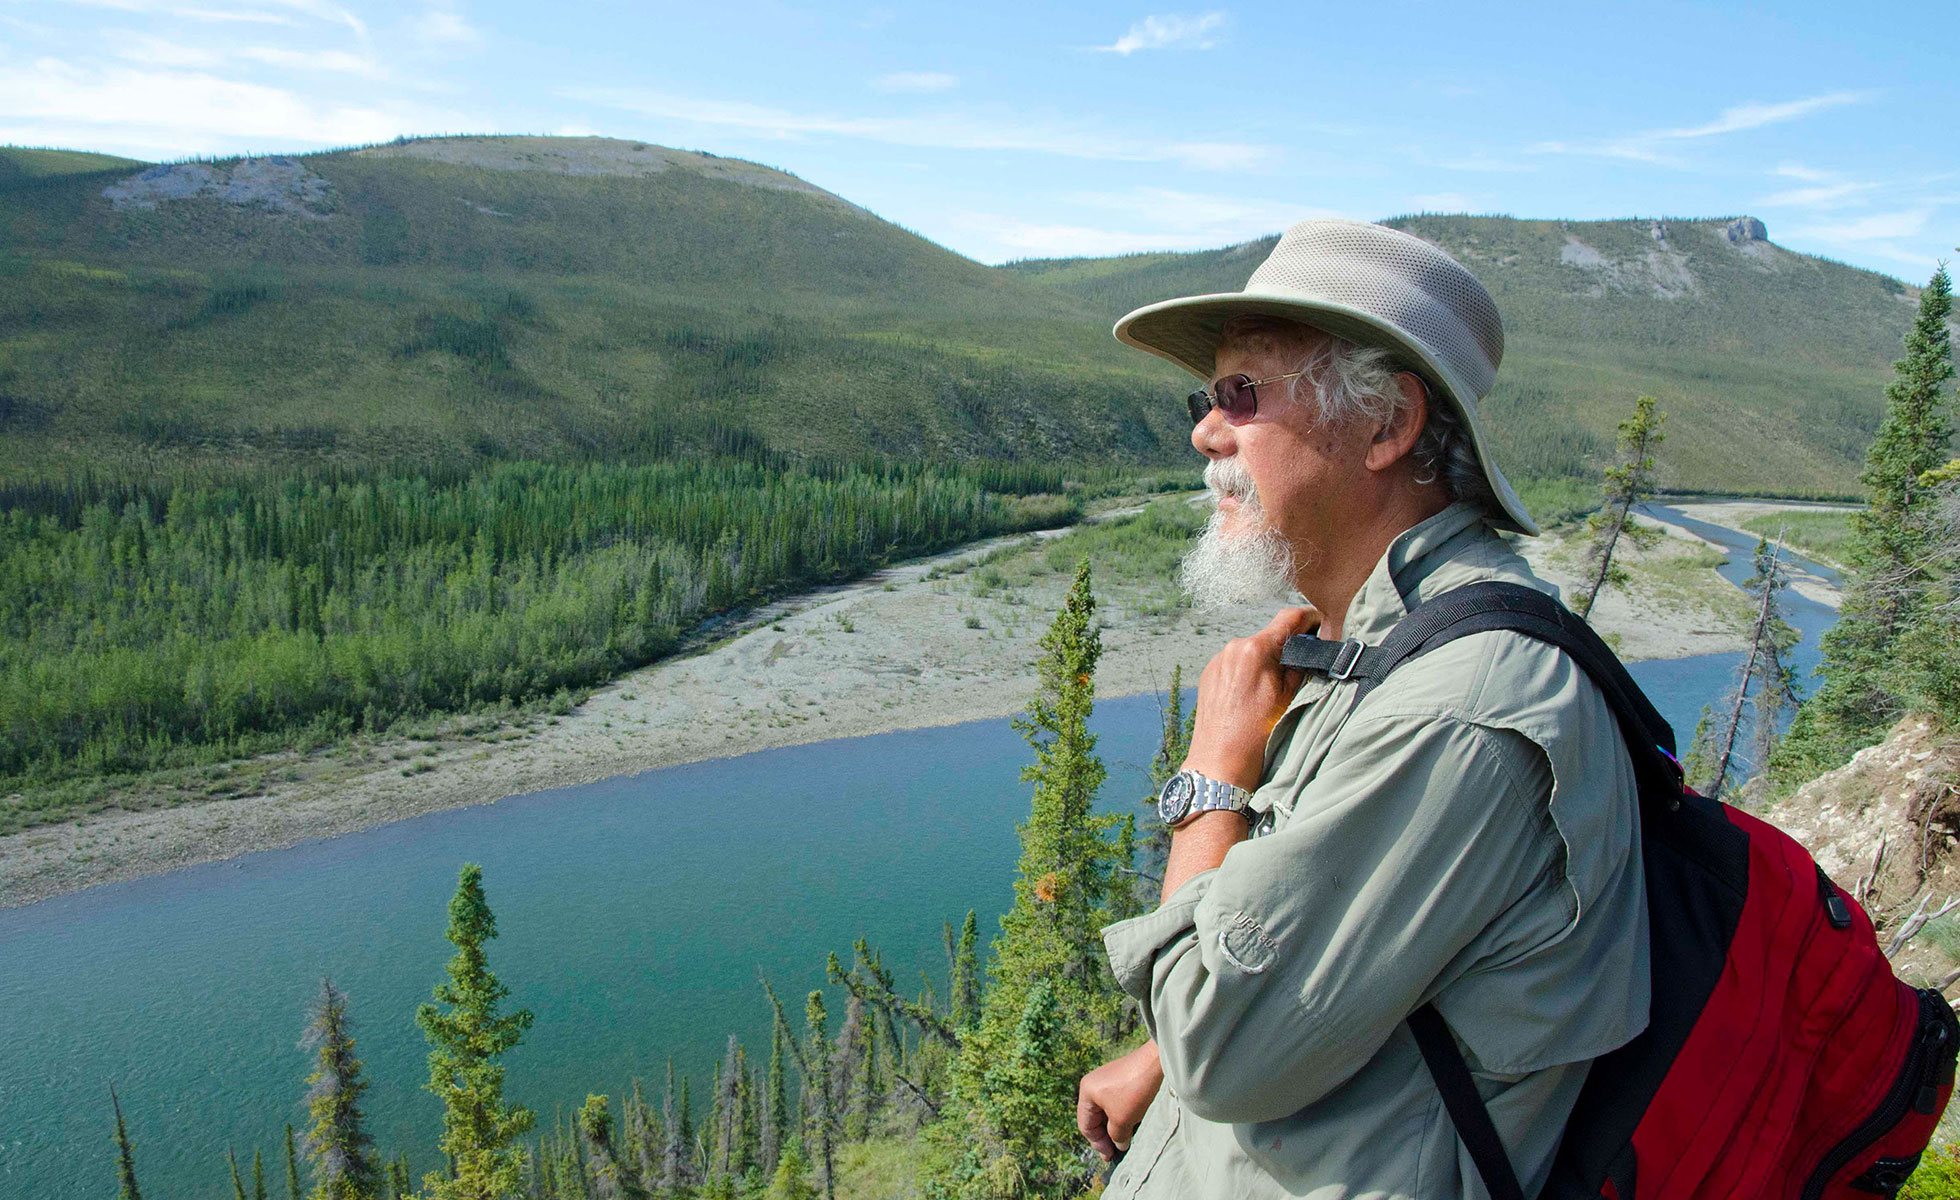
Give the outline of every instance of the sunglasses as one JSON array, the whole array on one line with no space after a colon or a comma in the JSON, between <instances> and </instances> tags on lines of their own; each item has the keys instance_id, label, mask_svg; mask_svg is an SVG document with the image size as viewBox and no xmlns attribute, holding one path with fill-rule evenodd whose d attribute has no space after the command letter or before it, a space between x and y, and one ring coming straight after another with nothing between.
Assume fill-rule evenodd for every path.
<instances>
[{"instance_id":1,"label":"sunglasses","mask_svg":"<svg viewBox=\"0 0 1960 1200\"><path fill-rule=\"evenodd\" d=\"M1256 387L1297 377L1304 371L1296 371L1255 381L1243 374L1234 374L1217 380L1210 389L1201 388L1187 395L1187 404L1194 426L1202 421L1213 408L1220 409L1228 424L1237 425L1251 421L1257 412Z\"/></svg>"}]
</instances>

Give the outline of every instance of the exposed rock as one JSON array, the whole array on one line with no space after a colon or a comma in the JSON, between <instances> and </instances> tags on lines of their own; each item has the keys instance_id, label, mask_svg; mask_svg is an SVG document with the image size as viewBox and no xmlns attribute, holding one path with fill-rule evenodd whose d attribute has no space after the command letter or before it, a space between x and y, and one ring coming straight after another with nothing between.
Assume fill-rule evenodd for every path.
<instances>
[{"instance_id":1,"label":"exposed rock","mask_svg":"<svg viewBox=\"0 0 1960 1200\"><path fill-rule=\"evenodd\" d=\"M1655 242L1664 244L1667 239L1667 228L1664 222L1655 219L1650 225L1650 236Z\"/></svg>"},{"instance_id":2,"label":"exposed rock","mask_svg":"<svg viewBox=\"0 0 1960 1200\"><path fill-rule=\"evenodd\" d=\"M1764 815L1804 844L1833 879L1864 906L1881 929L1881 936L1911 913L1920 896L1930 893L1934 908L1960 893L1960 740L1924 716L1910 716L1895 726L1885 741L1859 752L1848 764L1807 783ZM1908 978L1931 977L1951 969L1941 949L1921 937L1902 956Z\"/></svg>"},{"instance_id":3,"label":"exposed rock","mask_svg":"<svg viewBox=\"0 0 1960 1200\"><path fill-rule=\"evenodd\" d=\"M1767 232L1765 224L1758 218L1743 216L1729 223L1724 232L1724 236L1730 243L1740 245L1750 243L1767 241Z\"/></svg>"},{"instance_id":4,"label":"exposed rock","mask_svg":"<svg viewBox=\"0 0 1960 1200\"><path fill-rule=\"evenodd\" d=\"M229 164L188 163L156 165L108 186L101 193L117 210L153 210L164 203L210 198L241 206L256 206L313 218L324 218L331 212L330 183L290 156L272 156L261 158L245 158Z\"/></svg>"},{"instance_id":5,"label":"exposed rock","mask_svg":"<svg viewBox=\"0 0 1960 1200\"><path fill-rule=\"evenodd\" d=\"M1609 266L1608 261L1601 252L1574 236L1568 235L1560 252L1560 261L1565 264L1587 269L1601 269Z\"/></svg>"}]
</instances>

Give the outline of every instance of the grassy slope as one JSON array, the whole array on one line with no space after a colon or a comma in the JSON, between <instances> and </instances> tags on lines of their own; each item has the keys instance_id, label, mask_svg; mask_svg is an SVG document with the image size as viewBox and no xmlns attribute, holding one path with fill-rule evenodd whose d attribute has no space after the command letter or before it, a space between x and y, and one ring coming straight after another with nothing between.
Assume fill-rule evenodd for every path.
<instances>
[{"instance_id":1,"label":"grassy slope","mask_svg":"<svg viewBox=\"0 0 1960 1200\"><path fill-rule=\"evenodd\" d=\"M297 158L329 185L316 213L300 215L206 198L117 211L101 193L133 164L91 156L0 149L0 481L90 465L121 471L160 465L634 455L648 426L709 413L793 452L1170 461L1187 454L1176 373L1111 341L1108 323L1132 305L1194 291L1235 290L1270 248L1270 240L1215 251L982 267L793 178L750 164L596 139L453 139ZM1508 316L1511 352L1488 406L1506 468L1519 477L1583 473L1609 452L1613 427L1640 392L1655 392L1671 415L1663 478L1674 487L1790 494L1847 494L1879 411L1880 391L1912 306L1895 280L1760 245L1742 251L1720 238L1721 222L1672 222L1663 248L1644 222L1567 223L1421 216L1401 222L1462 256L1488 281ZM1605 265L1586 268L1560 261L1568 239L1580 240Z\"/></svg>"},{"instance_id":2,"label":"grassy slope","mask_svg":"<svg viewBox=\"0 0 1960 1200\"><path fill-rule=\"evenodd\" d=\"M1185 444L1176 406L1137 404L1138 394L1167 395L1168 371L1110 344L1081 303L971 262L818 191L765 187L677 168L642 177L502 170L378 154L344 153L299 159L331 185L325 215L299 215L202 199L118 212L100 193L124 171L0 183L0 423L11 436L0 469L53 470L70 463L336 458L607 455L630 449L637 432L678 411L713 411L790 450L850 454L867 450L952 456L1165 459Z\"/></svg>"}]
</instances>

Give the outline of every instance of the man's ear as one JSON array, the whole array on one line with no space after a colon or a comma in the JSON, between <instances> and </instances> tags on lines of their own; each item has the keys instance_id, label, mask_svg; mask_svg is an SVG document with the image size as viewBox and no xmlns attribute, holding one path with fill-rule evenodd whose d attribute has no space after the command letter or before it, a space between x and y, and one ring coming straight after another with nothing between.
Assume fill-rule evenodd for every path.
<instances>
[{"instance_id":1,"label":"man's ear","mask_svg":"<svg viewBox=\"0 0 1960 1200\"><path fill-rule=\"evenodd\" d=\"M1410 371L1396 373L1393 379L1402 392L1403 402L1393 417L1377 425L1367 450L1365 465L1371 471L1385 470L1409 454L1426 424L1428 405L1426 389L1418 377Z\"/></svg>"}]
</instances>

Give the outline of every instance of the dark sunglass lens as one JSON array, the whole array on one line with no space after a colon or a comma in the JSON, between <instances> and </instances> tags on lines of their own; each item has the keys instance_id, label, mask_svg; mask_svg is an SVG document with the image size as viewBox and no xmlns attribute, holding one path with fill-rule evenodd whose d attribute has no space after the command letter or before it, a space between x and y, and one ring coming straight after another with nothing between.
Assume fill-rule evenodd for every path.
<instances>
[{"instance_id":1,"label":"dark sunglass lens","mask_svg":"<svg viewBox=\"0 0 1960 1200\"><path fill-rule=\"evenodd\" d=\"M1252 381L1242 373L1221 379L1216 383L1217 403L1230 421L1239 422L1250 419L1256 413L1256 397Z\"/></svg>"},{"instance_id":2,"label":"dark sunglass lens","mask_svg":"<svg viewBox=\"0 0 1960 1200\"><path fill-rule=\"evenodd\" d=\"M1190 393L1187 397L1187 407L1192 419L1194 426L1202 421L1212 407L1212 401L1210 396L1203 388Z\"/></svg>"}]
</instances>

